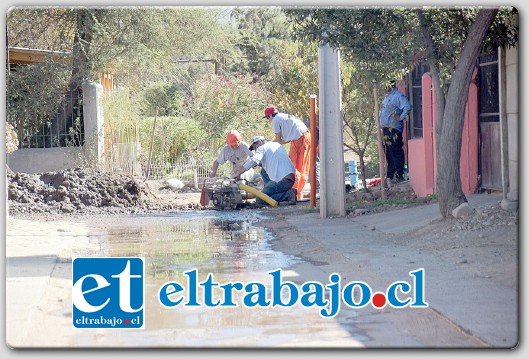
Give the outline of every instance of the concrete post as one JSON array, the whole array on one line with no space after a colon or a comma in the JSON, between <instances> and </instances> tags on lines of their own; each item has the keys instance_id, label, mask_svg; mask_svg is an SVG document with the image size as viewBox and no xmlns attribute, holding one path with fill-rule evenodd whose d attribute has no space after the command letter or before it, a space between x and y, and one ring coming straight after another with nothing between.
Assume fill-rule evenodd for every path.
<instances>
[{"instance_id":1,"label":"concrete post","mask_svg":"<svg viewBox=\"0 0 529 359\"><path fill-rule=\"evenodd\" d=\"M345 172L343 150L343 130L341 106L340 63L339 50L334 50L328 45L319 46L319 104L320 126L320 158L321 166L320 189L320 214L323 219L333 216L345 216Z\"/></svg>"},{"instance_id":2,"label":"concrete post","mask_svg":"<svg viewBox=\"0 0 529 359\"><path fill-rule=\"evenodd\" d=\"M310 99L310 131L311 137L310 160L310 171L309 175L310 181L310 206L315 208L316 204L316 195L317 179L316 166L317 148L316 141L317 143L316 134L317 130L316 121L316 96L311 94Z\"/></svg>"},{"instance_id":3,"label":"concrete post","mask_svg":"<svg viewBox=\"0 0 529 359\"><path fill-rule=\"evenodd\" d=\"M505 71L500 71L500 76L503 75L504 79L500 78L500 85L505 87L499 94L506 94L500 103L505 103L505 109L502 113L501 119L502 123L502 131L508 132L502 136L502 141L506 138L508 143L502 142L502 152L507 154L501 158L509 163L503 164L502 169L509 172L503 174L503 179L508 178L508 186L504 190L504 198L501 203L503 209L514 211L518 209L518 186L519 188L518 180L519 152L518 139L519 130L518 81L519 72L518 59L518 48L511 48L507 49L500 49L500 55L505 51L505 55L500 57L505 62L498 65Z\"/></svg>"},{"instance_id":4,"label":"concrete post","mask_svg":"<svg viewBox=\"0 0 529 359\"><path fill-rule=\"evenodd\" d=\"M507 106L506 101L506 68L505 63L506 57L505 50L500 47L498 50L498 69L499 97L500 117L501 135L500 140L501 146L501 165L502 185L503 197L505 200L509 189L509 174L508 167L509 163L508 158L508 127L506 110Z\"/></svg>"},{"instance_id":5,"label":"concrete post","mask_svg":"<svg viewBox=\"0 0 529 359\"><path fill-rule=\"evenodd\" d=\"M103 97L103 86L96 83L85 82L82 86L83 96L83 106L84 126L85 140L84 147L85 155L89 162L97 167L100 166L103 158L104 146L104 125L102 99Z\"/></svg>"}]
</instances>

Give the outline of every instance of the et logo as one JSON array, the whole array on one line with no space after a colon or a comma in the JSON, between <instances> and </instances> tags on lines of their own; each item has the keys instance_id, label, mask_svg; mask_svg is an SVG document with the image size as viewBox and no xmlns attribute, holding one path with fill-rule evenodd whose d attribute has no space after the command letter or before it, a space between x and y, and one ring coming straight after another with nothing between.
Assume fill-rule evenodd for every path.
<instances>
[{"instance_id":1,"label":"et logo","mask_svg":"<svg viewBox=\"0 0 529 359\"><path fill-rule=\"evenodd\" d=\"M75 258L72 263L72 287L73 327L78 328L144 328L144 300L145 292L144 259L136 257L102 257L100 258Z\"/></svg>"}]
</instances>

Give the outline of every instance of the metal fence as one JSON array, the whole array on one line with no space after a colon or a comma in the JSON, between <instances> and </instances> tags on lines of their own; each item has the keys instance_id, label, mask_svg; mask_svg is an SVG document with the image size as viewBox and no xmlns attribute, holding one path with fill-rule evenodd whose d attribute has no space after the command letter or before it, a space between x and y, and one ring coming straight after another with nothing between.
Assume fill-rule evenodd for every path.
<instances>
[{"instance_id":1,"label":"metal fence","mask_svg":"<svg viewBox=\"0 0 529 359\"><path fill-rule=\"evenodd\" d=\"M136 142L131 142L127 143L114 143L111 147L107 149L105 158L103 164L104 169L109 172L126 174L144 180L166 180L174 178L181 180L188 187L197 189L201 188L206 178L208 178L212 168L212 161L192 158L175 161L169 161L153 160L149 163L145 156L140 156L141 150L140 144ZM217 177L225 177L229 176L231 169L231 164L227 163L219 166L217 173ZM209 157L214 158L212 153Z\"/></svg>"},{"instance_id":2,"label":"metal fence","mask_svg":"<svg viewBox=\"0 0 529 359\"><path fill-rule=\"evenodd\" d=\"M191 159L168 163L154 162L149 165L145 163L142 166L142 171L141 176L146 179L153 180L165 180L175 178L180 180L189 187L198 189L202 187L205 180L208 178L211 171L212 163L204 161L198 161ZM217 177L228 177L231 169L230 164L225 164L218 167Z\"/></svg>"},{"instance_id":3,"label":"metal fence","mask_svg":"<svg viewBox=\"0 0 529 359\"><path fill-rule=\"evenodd\" d=\"M82 95L79 99L79 91L74 91L64 95L56 111L51 114L41 111L38 106L28 106L22 103L8 103L7 121L16 128L19 141L18 148L43 148L58 147L79 146L84 144L84 128L82 108Z\"/></svg>"}]
</instances>

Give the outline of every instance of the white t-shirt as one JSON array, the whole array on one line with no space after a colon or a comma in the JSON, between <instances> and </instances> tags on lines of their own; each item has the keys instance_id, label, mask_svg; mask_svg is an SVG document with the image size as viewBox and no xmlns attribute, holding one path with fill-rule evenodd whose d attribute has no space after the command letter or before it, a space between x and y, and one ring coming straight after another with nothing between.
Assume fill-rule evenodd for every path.
<instances>
[{"instance_id":1,"label":"white t-shirt","mask_svg":"<svg viewBox=\"0 0 529 359\"><path fill-rule=\"evenodd\" d=\"M220 164L227 162L232 163L232 167L231 176L234 177L234 171L239 168L247 161L249 157L253 156L253 152L249 150L249 147L247 143L241 141L237 149L233 150L229 145L225 145L220 152L216 160Z\"/></svg>"},{"instance_id":2,"label":"white t-shirt","mask_svg":"<svg viewBox=\"0 0 529 359\"><path fill-rule=\"evenodd\" d=\"M265 170L272 181L278 182L288 175L296 172L295 168L286 151L278 142L267 141L256 150L254 156L249 158L247 162L243 165L246 170L260 164Z\"/></svg>"},{"instance_id":3,"label":"white t-shirt","mask_svg":"<svg viewBox=\"0 0 529 359\"><path fill-rule=\"evenodd\" d=\"M290 117L284 113L278 113L273 117L272 122L272 128L275 133L281 133L281 138L285 141L293 141L299 139L304 133L308 131L307 126L299 119L294 117Z\"/></svg>"}]
</instances>

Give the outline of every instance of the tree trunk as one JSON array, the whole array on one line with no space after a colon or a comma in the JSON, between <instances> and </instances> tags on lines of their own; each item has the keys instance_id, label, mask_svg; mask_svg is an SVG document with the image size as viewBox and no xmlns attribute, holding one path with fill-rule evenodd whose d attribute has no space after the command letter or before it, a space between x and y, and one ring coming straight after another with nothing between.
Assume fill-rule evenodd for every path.
<instances>
[{"instance_id":1,"label":"tree trunk","mask_svg":"<svg viewBox=\"0 0 529 359\"><path fill-rule=\"evenodd\" d=\"M98 11L84 8L76 11L76 30L72 50L72 70L71 77L67 92L64 97L59 106L56 117L52 119L51 128L52 142L49 146L66 146L73 140L68 136L71 129L76 130L74 121L76 117L75 114L80 108L82 96L82 82L88 78L88 67L89 57L88 55L93 37L94 25L94 15L91 11Z\"/></svg>"},{"instance_id":2,"label":"tree trunk","mask_svg":"<svg viewBox=\"0 0 529 359\"><path fill-rule=\"evenodd\" d=\"M437 142L438 153L437 162L437 179L436 184L440 210L443 218L451 217L451 211L467 200L462 190L460 171L460 159L462 144L462 136L464 124L464 118L469 86L484 37L498 10L494 9L481 9L470 29L449 87L446 99L446 104Z\"/></svg>"},{"instance_id":3,"label":"tree trunk","mask_svg":"<svg viewBox=\"0 0 529 359\"><path fill-rule=\"evenodd\" d=\"M383 137L382 130L380 126L379 114L378 97L378 89L375 83L373 88L374 106L375 117L377 125L377 140L379 160L379 168L381 181L380 183L381 199L384 200L386 199L385 184L386 186L386 160L384 148L383 143L382 145Z\"/></svg>"},{"instance_id":4,"label":"tree trunk","mask_svg":"<svg viewBox=\"0 0 529 359\"><path fill-rule=\"evenodd\" d=\"M365 164L364 153L363 150L360 156L359 154L359 158L361 173L361 179L363 187L363 192L368 192L367 181L366 183Z\"/></svg>"}]
</instances>

